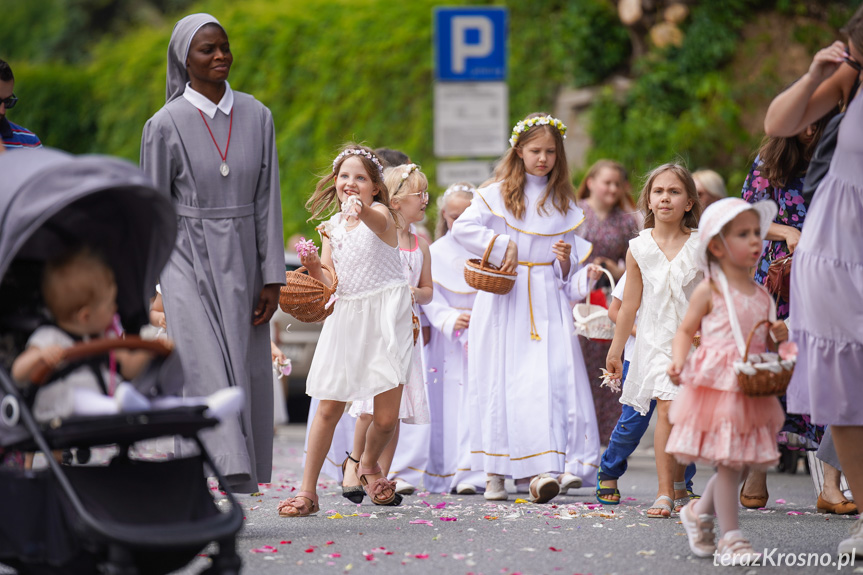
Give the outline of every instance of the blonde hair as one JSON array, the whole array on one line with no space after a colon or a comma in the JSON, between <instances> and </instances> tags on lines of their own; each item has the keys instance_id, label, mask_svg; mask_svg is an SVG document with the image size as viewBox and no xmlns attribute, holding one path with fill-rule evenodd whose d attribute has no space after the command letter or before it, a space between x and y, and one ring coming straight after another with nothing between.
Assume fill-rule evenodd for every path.
<instances>
[{"instance_id":1,"label":"blonde hair","mask_svg":"<svg viewBox=\"0 0 863 575\"><path fill-rule=\"evenodd\" d=\"M688 169L677 163L667 163L656 168L649 173L639 196L638 207L645 215L643 228L646 229L655 227L655 215L649 207L649 196L655 179L660 175L666 172L672 172L684 186L688 199L692 201L692 208L685 213L681 223L681 228L693 230L697 228L703 208L697 194L695 183Z\"/></svg>"},{"instance_id":2,"label":"blonde hair","mask_svg":"<svg viewBox=\"0 0 863 575\"><path fill-rule=\"evenodd\" d=\"M389 167L384 170L384 182L389 190L391 190L390 201L395 200L407 195L417 193L428 189L428 180L425 174L422 173L421 167L415 164L406 164L393 167ZM403 177L406 172L408 177Z\"/></svg>"},{"instance_id":3,"label":"blonde hair","mask_svg":"<svg viewBox=\"0 0 863 575\"><path fill-rule=\"evenodd\" d=\"M542 214L548 214L546 202L551 202L556 210L562 214L566 215L575 199L563 142L563 138L558 129L550 125L538 125L526 129L520 136L516 144L506 152L496 167L494 177L494 182L500 182L501 193L506 209L518 219L522 219L525 212L524 190L526 179L524 162L517 152L543 132L552 135L556 149L556 158L548 177L548 184L536 207L537 211ZM539 112L528 115L525 120L537 117L545 117L549 114Z\"/></svg>"},{"instance_id":4,"label":"blonde hair","mask_svg":"<svg viewBox=\"0 0 863 575\"><path fill-rule=\"evenodd\" d=\"M627 181L626 171L623 165L613 160L607 159L600 159L592 165L582 180L576 192L576 199L580 200L588 198L591 192L588 184L588 180L597 177L603 169L612 169L617 171L620 177L620 192L617 204L620 209L624 211L631 205L631 198L628 204L626 197L625 185Z\"/></svg>"},{"instance_id":5,"label":"blonde hair","mask_svg":"<svg viewBox=\"0 0 863 575\"><path fill-rule=\"evenodd\" d=\"M435 230L435 238L438 239L450 232L444 215L447 201L453 197L458 196L472 200L476 189L477 188L468 182L462 181L451 185L447 189L437 200L438 214Z\"/></svg>"},{"instance_id":6,"label":"blonde hair","mask_svg":"<svg viewBox=\"0 0 863 575\"><path fill-rule=\"evenodd\" d=\"M720 174L712 170L706 169L702 169L692 173L693 180L701 184L710 196L719 199L727 197L727 192L724 180Z\"/></svg>"},{"instance_id":7,"label":"blonde hair","mask_svg":"<svg viewBox=\"0 0 863 575\"><path fill-rule=\"evenodd\" d=\"M111 286L115 284L115 275L105 260L90 249L85 247L68 253L46 263L42 279L42 292L43 298L55 321L62 322L72 320L79 311L91 304Z\"/></svg>"},{"instance_id":8,"label":"blonde hair","mask_svg":"<svg viewBox=\"0 0 863 575\"><path fill-rule=\"evenodd\" d=\"M345 160L349 158L358 158L362 163L376 191L375 200L386 206L395 220L395 215L392 209L388 190L378 166L369 158L361 154L347 154L342 157L334 164L331 172L323 175L318 183L314 192L304 206L312 215L307 221L326 218L341 207L336 190L335 180ZM341 148L340 153L352 149L362 150L375 157L373 151L369 148L359 144L349 143ZM332 210L328 215L324 213Z\"/></svg>"}]
</instances>

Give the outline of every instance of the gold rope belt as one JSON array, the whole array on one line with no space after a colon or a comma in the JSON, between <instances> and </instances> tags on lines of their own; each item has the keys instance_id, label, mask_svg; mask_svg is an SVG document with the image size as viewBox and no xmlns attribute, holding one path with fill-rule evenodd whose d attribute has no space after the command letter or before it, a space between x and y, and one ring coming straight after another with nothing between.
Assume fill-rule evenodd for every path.
<instances>
[{"instance_id":1,"label":"gold rope belt","mask_svg":"<svg viewBox=\"0 0 863 575\"><path fill-rule=\"evenodd\" d=\"M532 304L531 281L531 272L533 267L538 266L548 266L553 265L554 261L548 262L535 262L519 261L518 265L526 266L528 269L528 293L531 330L531 340L540 341L541 339L536 329Z\"/></svg>"}]
</instances>

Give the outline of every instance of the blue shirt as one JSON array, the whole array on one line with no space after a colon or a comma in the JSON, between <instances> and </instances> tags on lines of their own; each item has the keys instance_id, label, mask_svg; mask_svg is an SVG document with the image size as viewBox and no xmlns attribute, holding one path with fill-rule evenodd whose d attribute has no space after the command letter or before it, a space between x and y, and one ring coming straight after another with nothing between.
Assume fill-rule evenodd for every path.
<instances>
[{"instance_id":1,"label":"blue shirt","mask_svg":"<svg viewBox=\"0 0 863 575\"><path fill-rule=\"evenodd\" d=\"M23 127L15 124L4 118L0 123L0 135L7 150L12 149L33 149L42 147L41 141L35 134Z\"/></svg>"}]
</instances>

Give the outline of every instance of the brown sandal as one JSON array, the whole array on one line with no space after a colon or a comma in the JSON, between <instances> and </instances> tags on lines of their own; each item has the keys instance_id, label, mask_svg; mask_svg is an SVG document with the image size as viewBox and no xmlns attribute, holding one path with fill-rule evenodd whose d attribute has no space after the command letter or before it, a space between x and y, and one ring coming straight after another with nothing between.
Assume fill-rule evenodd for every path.
<instances>
[{"instance_id":1,"label":"brown sandal","mask_svg":"<svg viewBox=\"0 0 863 575\"><path fill-rule=\"evenodd\" d=\"M317 494L311 492L301 491L294 497L279 502L277 508L280 517L307 517L320 511Z\"/></svg>"},{"instance_id":2,"label":"brown sandal","mask_svg":"<svg viewBox=\"0 0 863 575\"><path fill-rule=\"evenodd\" d=\"M375 505L392 506L396 498L395 487L395 482L389 481L383 477L376 479L370 483L366 476L383 472L377 463L373 469L363 468L358 462L356 473L369 496ZM390 495L383 498L382 494L389 489Z\"/></svg>"}]
</instances>

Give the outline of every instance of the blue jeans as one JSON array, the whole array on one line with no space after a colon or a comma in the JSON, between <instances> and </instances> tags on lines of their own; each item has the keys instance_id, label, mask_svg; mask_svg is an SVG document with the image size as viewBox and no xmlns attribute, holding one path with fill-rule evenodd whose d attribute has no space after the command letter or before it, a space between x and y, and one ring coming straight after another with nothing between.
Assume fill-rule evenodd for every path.
<instances>
[{"instance_id":1,"label":"blue jeans","mask_svg":"<svg viewBox=\"0 0 863 575\"><path fill-rule=\"evenodd\" d=\"M656 400L652 400L647 414L643 416L629 405L623 405L621 415L610 437L608 446L602 457L599 473L600 479L617 479L623 476L627 468L627 458L634 452L647 429L656 405ZM687 490L692 490L692 482L696 469L694 463L686 466L685 477ZM625 381L629 367L629 361L625 361L623 366L622 385Z\"/></svg>"}]
</instances>

